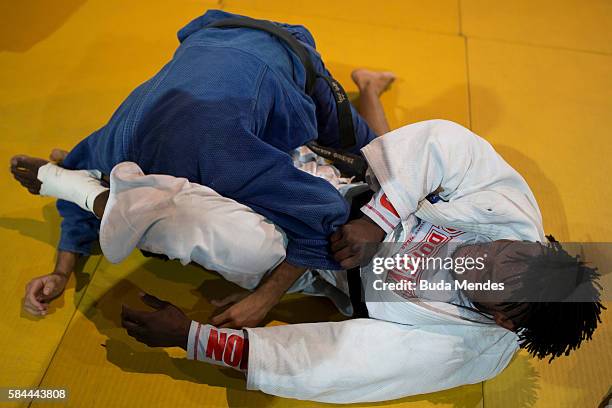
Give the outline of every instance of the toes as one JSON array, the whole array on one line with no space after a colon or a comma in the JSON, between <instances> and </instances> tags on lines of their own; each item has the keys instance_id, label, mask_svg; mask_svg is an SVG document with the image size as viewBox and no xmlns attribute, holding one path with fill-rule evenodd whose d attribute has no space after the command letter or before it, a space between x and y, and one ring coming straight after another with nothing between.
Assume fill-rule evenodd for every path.
<instances>
[{"instance_id":1,"label":"toes","mask_svg":"<svg viewBox=\"0 0 612 408\"><path fill-rule=\"evenodd\" d=\"M68 152L62 149L56 148L54 148L51 152L49 158L52 161L58 162L62 162L68 154Z\"/></svg>"},{"instance_id":2,"label":"toes","mask_svg":"<svg viewBox=\"0 0 612 408\"><path fill-rule=\"evenodd\" d=\"M395 73L391 72L383 72L382 75L382 79L389 85L395 81L396 80L396 76Z\"/></svg>"},{"instance_id":3,"label":"toes","mask_svg":"<svg viewBox=\"0 0 612 408\"><path fill-rule=\"evenodd\" d=\"M36 195L39 194L42 183L37 179L38 169L47 162L45 160L33 158L23 155L17 155L10 159L11 166L10 170L14 178L26 189L31 193Z\"/></svg>"},{"instance_id":4,"label":"toes","mask_svg":"<svg viewBox=\"0 0 612 408\"><path fill-rule=\"evenodd\" d=\"M42 184L39 180L29 177L21 175L16 175L15 178L22 186L28 189L31 188L36 190L39 191Z\"/></svg>"},{"instance_id":5,"label":"toes","mask_svg":"<svg viewBox=\"0 0 612 408\"><path fill-rule=\"evenodd\" d=\"M11 169L11 172L16 179L20 181L22 181L33 180L34 178L33 174L29 170L18 168L14 168L16 169Z\"/></svg>"},{"instance_id":6,"label":"toes","mask_svg":"<svg viewBox=\"0 0 612 408\"><path fill-rule=\"evenodd\" d=\"M24 155L15 155L11 160L11 169L15 169L21 171L23 170L28 171L36 175L40 167L48 163L48 161L43 159L28 156Z\"/></svg>"},{"instance_id":7,"label":"toes","mask_svg":"<svg viewBox=\"0 0 612 408\"><path fill-rule=\"evenodd\" d=\"M352 71L351 76L352 80L356 83L358 84L365 80L367 76L372 72L368 70L363 68L359 68Z\"/></svg>"},{"instance_id":8,"label":"toes","mask_svg":"<svg viewBox=\"0 0 612 408\"><path fill-rule=\"evenodd\" d=\"M11 173L15 179L21 182L26 180L29 179L28 174L29 176L29 171L23 169L15 168L11 168Z\"/></svg>"},{"instance_id":9,"label":"toes","mask_svg":"<svg viewBox=\"0 0 612 408\"><path fill-rule=\"evenodd\" d=\"M18 167L23 161L27 159L27 156L23 155L16 155L12 157L10 161L11 165L11 167Z\"/></svg>"}]
</instances>

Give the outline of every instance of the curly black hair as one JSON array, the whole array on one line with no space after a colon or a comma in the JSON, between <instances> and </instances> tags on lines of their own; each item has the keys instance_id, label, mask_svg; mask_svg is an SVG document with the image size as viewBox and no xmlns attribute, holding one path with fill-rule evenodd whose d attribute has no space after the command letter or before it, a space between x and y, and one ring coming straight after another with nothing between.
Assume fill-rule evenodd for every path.
<instances>
[{"instance_id":1,"label":"curly black hair","mask_svg":"<svg viewBox=\"0 0 612 408\"><path fill-rule=\"evenodd\" d=\"M538 257L517 255L510 262L527 262L528 269L516 279L521 279L521 288L529 288L529 301L521 302L514 301L501 304L501 309L518 328L517 332L522 348L526 349L531 355L540 359L550 357L549 362L578 348L584 340L590 340L597 326L601 322L600 315L602 310L607 309L599 302L601 286L597 283L600 275L597 269L590 267L578 256L571 256L551 235L547 237L550 243L545 249ZM539 300L533 299L534 293L538 294Z\"/></svg>"}]
</instances>

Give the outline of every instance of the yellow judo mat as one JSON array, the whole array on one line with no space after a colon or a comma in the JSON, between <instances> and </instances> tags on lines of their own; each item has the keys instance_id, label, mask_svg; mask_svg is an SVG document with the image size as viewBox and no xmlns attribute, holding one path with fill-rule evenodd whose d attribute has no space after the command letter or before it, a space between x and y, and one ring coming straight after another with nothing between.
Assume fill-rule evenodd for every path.
<instances>
[{"instance_id":1,"label":"yellow judo mat","mask_svg":"<svg viewBox=\"0 0 612 408\"><path fill-rule=\"evenodd\" d=\"M348 76L354 67L395 71L398 79L382 99L392 128L425 119L444 118L461 123L487 139L529 181L542 209L546 231L561 241L609 241L612 234L612 184L610 180L612 149L612 4L607 0L432 0L336 1L322 0L130 1L108 0L32 0L0 2L0 161L8 168L9 157L20 152L45 157L54 146L68 149L103 124L126 95L168 61L177 45L176 31L209 7L307 26L312 32L329 70L352 92L356 91ZM201 269L146 259L136 253L120 265L111 265L99 256L90 257L71 279L68 289L44 318L32 318L20 310L25 285L32 277L52 272L60 220L51 199L31 197L12 180L8 171L0 172L0 255L3 261L0 265L0 387L61 387L70 390L67 403L0 403L4 406L133 407L249 407L314 406L318 404L284 399L245 390L245 382L234 372L184 359L180 349L149 349L130 338L119 326L120 304L134 302L139 288L175 303L194 318L207 319L213 310L207 299L219 297L233 288ZM607 310L593 340L572 355L549 364L520 353L500 376L484 383L372 405L390 407L596 407L612 384L612 320ZM340 319L339 315L325 299L289 296L271 313L269 324Z\"/></svg>"}]
</instances>

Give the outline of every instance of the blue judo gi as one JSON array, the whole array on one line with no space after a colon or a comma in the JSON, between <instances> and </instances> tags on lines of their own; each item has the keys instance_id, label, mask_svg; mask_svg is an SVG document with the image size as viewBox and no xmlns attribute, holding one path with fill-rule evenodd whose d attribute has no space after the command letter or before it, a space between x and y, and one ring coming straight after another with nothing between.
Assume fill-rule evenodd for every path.
<instances>
[{"instance_id":1,"label":"blue judo gi","mask_svg":"<svg viewBox=\"0 0 612 408\"><path fill-rule=\"evenodd\" d=\"M191 22L178 33L180 45L173 57L155 76L135 89L120 106L108 123L78 144L64 160L63 166L70 169L97 169L106 175L121 161L134 161L148 174L168 174L210 187L220 194L246 205L281 227L288 236L287 261L298 266L329 269L341 269L329 254L328 237L338 227L347 221L349 210L346 202L333 186L326 181L294 168L289 152L315 139L323 146L340 147L335 101L329 88L321 78L317 80L312 98L304 93L305 70L297 56L282 42L266 32L244 28L204 28L213 21L238 16L212 9ZM98 236L99 220L74 204L59 199L57 206L63 218L59 249L87 255ZM327 73L308 30L301 26L280 24L306 46L310 53L316 70ZM356 153L376 136L353 108L353 119L357 142L351 152Z\"/></svg>"}]
</instances>

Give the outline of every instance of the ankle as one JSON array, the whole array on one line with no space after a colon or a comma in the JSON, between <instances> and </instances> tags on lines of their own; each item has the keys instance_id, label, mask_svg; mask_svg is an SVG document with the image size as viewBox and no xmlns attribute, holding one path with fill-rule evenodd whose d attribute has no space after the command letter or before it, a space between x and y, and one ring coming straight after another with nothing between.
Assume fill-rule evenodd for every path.
<instances>
[{"instance_id":1,"label":"ankle","mask_svg":"<svg viewBox=\"0 0 612 408\"><path fill-rule=\"evenodd\" d=\"M94 215L100 219L103 217L106 205L109 197L110 191L111 190L106 190L96 196L93 203L93 209Z\"/></svg>"}]
</instances>

